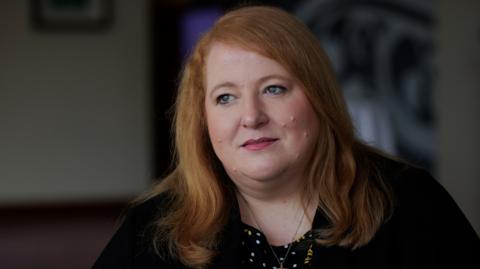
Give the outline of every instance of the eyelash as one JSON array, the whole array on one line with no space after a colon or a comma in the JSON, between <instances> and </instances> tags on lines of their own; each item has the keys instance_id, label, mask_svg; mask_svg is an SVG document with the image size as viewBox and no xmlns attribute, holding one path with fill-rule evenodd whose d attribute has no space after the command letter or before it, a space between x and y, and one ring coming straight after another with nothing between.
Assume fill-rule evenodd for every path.
<instances>
[{"instance_id":1,"label":"eyelash","mask_svg":"<svg viewBox=\"0 0 480 269\"><path fill-rule=\"evenodd\" d=\"M280 95L286 92L288 90L284 87L279 85L271 85L264 88L263 93L267 94L276 95ZM216 99L216 104L220 104L223 105L227 104L233 100L234 96L231 94L220 94ZM272 88L276 90L276 92L272 92ZM228 97L228 100L225 99L225 97Z\"/></svg>"},{"instance_id":2,"label":"eyelash","mask_svg":"<svg viewBox=\"0 0 480 269\"><path fill-rule=\"evenodd\" d=\"M269 85L271 86L267 86L264 90L264 94L265 93L276 95L279 95L284 93L288 90L284 87L279 85ZM279 92L273 93L269 91L273 88L275 89L279 89L281 91Z\"/></svg>"},{"instance_id":3,"label":"eyelash","mask_svg":"<svg viewBox=\"0 0 480 269\"><path fill-rule=\"evenodd\" d=\"M223 94L219 95L216 99L216 103L219 104L228 104L231 100L233 97L233 95L229 94ZM224 97L230 97L228 101L223 100Z\"/></svg>"}]
</instances>

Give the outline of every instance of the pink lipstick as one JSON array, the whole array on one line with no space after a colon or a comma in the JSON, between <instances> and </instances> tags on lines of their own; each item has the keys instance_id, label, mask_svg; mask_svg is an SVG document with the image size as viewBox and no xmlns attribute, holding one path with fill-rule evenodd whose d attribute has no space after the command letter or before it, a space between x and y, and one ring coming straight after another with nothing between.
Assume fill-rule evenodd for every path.
<instances>
[{"instance_id":1,"label":"pink lipstick","mask_svg":"<svg viewBox=\"0 0 480 269\"><path fill-rule=\"evenodd\" d=\"M277 141L279 139L274 138L260 137L262 138L254 139L250 139L245 142L241 145L245 149L254 151L259 150L266 148Z\"/></svg>"}]
</instances>

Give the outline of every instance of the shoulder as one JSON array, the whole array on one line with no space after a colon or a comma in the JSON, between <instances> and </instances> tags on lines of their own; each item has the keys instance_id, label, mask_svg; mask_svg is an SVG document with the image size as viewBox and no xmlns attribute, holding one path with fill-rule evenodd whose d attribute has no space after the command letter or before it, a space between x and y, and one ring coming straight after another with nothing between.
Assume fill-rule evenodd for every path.
<instances>
[{"instance_id":1,"label":"shoulder","mask_svg":"<svg viewBox=\"0 0 480 269\"><path fill-rule=\"evenodd\" d=\"M431 218L442 215L455 213L457 215L462 214L460 209L445 188L426 170L407 163L382 157L375 160L375 164L383 181L387 183L392 189L395 201L396 210L406 210L415 217L422 218Z\"/></svg>"},{"instance_id":2,"label":"shoulder","mask_svg":"<svg viewBox=\"0 0 480 269\"><path fill-rule=\"evenodd\" d=\"M152 239L157 231L157 221L168 213L168 211L171 206L172 197L167 193L163 193L143 201L133 204L126 212L122 226L128 226L134 238L133 241L138 251L143 251L147 253L154 253Z\"/></svg>"},{"instance_id":3,"label":"shoulder","mask_svg":"<svg viewBox=\"0 0 480 269\"><path fill-rule=\"evenodd\" d=\"M125 215L125 219L129 218L133 218L133 219L139 227L146 225L150 222L155 220L162 216L167 211L170 206L172 200L172 196L167 193L163 193L147 199L140 202L133 203L127 210Z\"/></svg>"},{"instance_id":4,"label":"shoulder","mask_svg":"<svg viewBox=\"0 0 480 269\"><path fill-rule=\"evenodd\" d=\"M95 269L112 268L168 268L166 263L155 251L153 247L152 236L156 232L155 225L155 221L165 213L168 207L170 199L169 195L162 194L131 206L126 212L120 226L97 260L93 268Z\"/></svg>"},{"instance_id":5,"label":"shoulder","mask_svg":"<svg viewBox=\"0 0 480 269\"><path fill-rule=\"evenodd\" d=\"M460 208L445 188L427 171L421 168L403 162L381 157L375 160L376 166L380 173L381 179L390 186L394 197L394 209L392 221L398 225L402 225L399 229L410 232L413 234L421 232L428 234L442 233L441 229L458 229L471 234L476 234Z\"/></svg>"},{"instance_id":6,"label":"shoulder","mask_svg":"<svg viewBox=\"0 0 480 269\"><path fill-rule=\"evenodd\" d=\"M480 251L480 239L458 205L443 186L426 170L401 162L385 159L380 162L378 166L385 181L389 183L392 188L395 199L395 206L393 214L380 233L388 234L387 238L394 238L399 251L403 251L411 261L420 262L431 262L439 265L443 263L452 265L461 260L468 261L478 264L477 256ZM410 250L402 250L404 245ZM417 253L424 253L418 257Z\"/></svg>"},{"instance_id":7,"label":"shoulder","mask_svg":"<svg viewBox=\"0 0 480 269\"><path fill-rule=\"evenodd\" d=\"M409 202L416 202L435 199L452 199L444 188L429 172L422 168L404 162L386 158L384 157L377 157L373 160L377 169L378 169L380 176L384 182L391 186L396 198L397 206Z\"/></svg>"},{"instance_id":8,"label":"shoulder","mask_svg":"<svg viewBox=\"0 0 480 269\"><path fill-rule=\"evenodd\" d=\"M381 226L376 235L368 245L357 252L357 258L366 263L372 261L401 263L403 268L416 268L438 266L454 266L462 268L467 264L479 265L478 253L480 253L480 241L475 231L459 207L443 186L427 171L409 164L381 157L374 160L376 166L382 180L390 186L394 197L394 209L390 218ZM377 268L386 268L390 266L380 266ZM381 256L385 259L374 259Z\"/></svg>"}]
</instances>

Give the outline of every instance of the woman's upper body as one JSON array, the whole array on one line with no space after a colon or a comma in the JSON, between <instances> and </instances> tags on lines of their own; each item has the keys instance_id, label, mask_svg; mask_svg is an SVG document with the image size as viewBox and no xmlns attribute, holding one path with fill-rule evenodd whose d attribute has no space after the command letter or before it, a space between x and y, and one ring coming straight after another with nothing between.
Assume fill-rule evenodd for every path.
<instances>
[{"instance_id":1,"label":"woman's upper body","mask_svg":"<svg viewBox=\"0 0 480 269\"><path fill-rule=\"evenodd\" d=\"M175 170L153 188L145 202L135 207L96 263L95 268L233 268L253 265L272 268L299 267L299 261L314 268L391 268L432 267L436 265L472 262L479 248L478 238L458 208L440 186L425 173L387 159L383 154L357 140L344 100L327 57L313 34L299 21L284 11L269 7L246 7L227 13L200 39L185 65L175 106Z\"/></svg>"},{"instance_id":2,"label":"woman's upper body","mask_svg":"<svg viewBox=\"0 0 480 269\"><path fill-rule=\"evenodd\" d=\"M442 187L425 171L388 160L383 160L381 166L382 175L391 182L396 197L395 208L390 219L380 227L374 238L366 245L354 250L336 246L331 247L313 246L313 258L308 267L297 266L297 268L428 268L456 266L454 268L477 268L480 264L480 242L473 229L455 203ZM142 268L189 268L168 256L161 258L155 253L151 240L151 225L157 215L167 211L164 208L166 198L163 194L131 209L127 215L122 225L95 264L94 269L115 268L121 269ZM207 268L249 268L250 261L242 247L242 237L245 227L241 219L238 209L234 208L228 223L222 233L218 250L219 254ZM315 216L314 228L320 228L328 223L319 210ZM242 259L247 259L247 264L242 264ZM252 260L257 261L256 256Z\"/></svg>"}]
</instances>

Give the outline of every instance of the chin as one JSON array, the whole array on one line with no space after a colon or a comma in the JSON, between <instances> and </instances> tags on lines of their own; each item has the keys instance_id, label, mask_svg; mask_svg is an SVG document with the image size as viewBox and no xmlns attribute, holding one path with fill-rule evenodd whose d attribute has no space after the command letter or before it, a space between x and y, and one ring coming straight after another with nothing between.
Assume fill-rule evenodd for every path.
<instances>
[{"instance_id":1,"label":"chin","mask_svg":"<svg viewBox=\"0 0 480 269\"><path fill-rule=\"evenodd\" d=\"M242 174L247 177L257 181L268 181L277 178L284 172L285 168L285 165L283 168L279 167L272 168L271 166L270 168L264 167L255 167L253 170L251 166L247 169L238 169L238 172Z\"/></svg>"}]
</instances>

